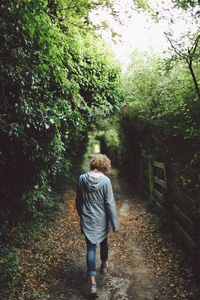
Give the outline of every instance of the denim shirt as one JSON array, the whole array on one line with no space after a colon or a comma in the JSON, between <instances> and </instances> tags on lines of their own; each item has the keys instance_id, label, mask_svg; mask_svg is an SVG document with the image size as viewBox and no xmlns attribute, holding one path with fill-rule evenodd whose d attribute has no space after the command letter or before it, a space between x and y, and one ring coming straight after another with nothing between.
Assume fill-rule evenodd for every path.
<instances>
[{"instance_id":1,"label":"denim shirt","mask_svg":"<svg viewBox=\"0 0 200 300\"><path fill-rule=\"evenodd\" d=\"M81 175L78 182L76 198L76 206L78 214L80 217L81 230L87 238L92 244L100 243L106 238L112 225L113 231L119 230L119 224L117 218L117 214L115 202L111 183L109 178L100 172L93 172L91 171Z\"/></svg>"}]
</instances>

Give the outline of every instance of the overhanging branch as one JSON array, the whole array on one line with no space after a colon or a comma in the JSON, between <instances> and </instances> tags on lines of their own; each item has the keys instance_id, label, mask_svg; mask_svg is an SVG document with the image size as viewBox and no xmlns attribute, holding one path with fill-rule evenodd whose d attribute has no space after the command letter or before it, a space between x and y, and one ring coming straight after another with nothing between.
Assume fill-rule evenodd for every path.
<instances>
[{"instance_id":1,"label":"overhanging branch","mask_svg":"<svg viewBox=\"0 0 200 300\"><path fill-rule=\"evenodd\" d=\"M60 21L65 21L81 29L88 30L88 28L82 26L68 20L64 18L60 17L58 17L48 12L46 12L49 16Z\"/></svg>"},{"instance_id":2,"label":"overhanging branch","mask_svg":"<svg viewBox=\"0 0 200 300\"><path fill-rule=\"evenodd\" d=\"M171 47L173 50L178 56L187 60L186 56L182 53L180 53L182 52L178 50L173 43L172 39L169 37L167 33L165 33L165 35L167 39L171 46Z\"/></svg>"}]
</instances>

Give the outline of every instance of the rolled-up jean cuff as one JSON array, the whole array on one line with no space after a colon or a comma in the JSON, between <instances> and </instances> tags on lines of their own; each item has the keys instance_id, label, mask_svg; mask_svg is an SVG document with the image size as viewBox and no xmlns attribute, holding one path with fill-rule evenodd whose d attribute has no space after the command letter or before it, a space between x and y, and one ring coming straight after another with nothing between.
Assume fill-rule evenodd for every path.
<instances>
[{"instance_id":1,"label":"rolled-up jean cuff","mask_svg":"<svg viewBox=\"0 0 200 300\"><path fill-rule=\"evenodd\" d=\"M96 271L89 271L88 274L90 276L96 276Z\"/></svg>"}]
</instances>

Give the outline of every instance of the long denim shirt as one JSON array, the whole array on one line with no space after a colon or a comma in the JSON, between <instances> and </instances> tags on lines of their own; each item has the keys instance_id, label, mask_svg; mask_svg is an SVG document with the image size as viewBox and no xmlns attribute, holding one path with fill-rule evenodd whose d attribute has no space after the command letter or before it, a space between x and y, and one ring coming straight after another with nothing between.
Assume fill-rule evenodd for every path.
<instances>
[{"instance_id":1,"label":"long denim shirt","mask_svg":"<svg viewBox=\"0 0 200 300\"><path fill-rule=\"evenodd\" d=\"M113 192L111 183L109 178L100 172L91 172L84 174L79 177L77 189L76 200L76 206L79 217L80 215L80 220L81 228L82 232L92 244L100 243L106 238L112 225L113 231L119 230L119 226L117 218L117 214Z\"/></svg>"}]
</instances>

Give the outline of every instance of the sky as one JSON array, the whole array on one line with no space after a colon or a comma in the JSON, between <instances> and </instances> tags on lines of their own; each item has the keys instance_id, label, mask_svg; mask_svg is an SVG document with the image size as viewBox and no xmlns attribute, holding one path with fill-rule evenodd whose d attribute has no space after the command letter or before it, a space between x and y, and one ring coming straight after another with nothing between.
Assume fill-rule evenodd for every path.
<instances>
[{"instance_id":1,"label":"sky","mask_svg":"<svg viewBox=\"0 0 200 300\"><path fill-rule=\"evenodd\" d=\"M121 61L126 60L128 55L136 48L140 51L151 51L159 52L162 50L167 49L168 45L164 33L167 29L167 24L163 21L159 26L149 17L143 14L139 14L136 12L132 12L132 18L128 19L126 23L117 30L122 36L121 43L113 44L112 47L117 56Z\"/></svg>"},{"instance_id":2,"label":"sky","mask_svg":"<svg viewBox=\"0 0 200 300\"><path fill-rule=\"evenodd\" d=\"M110 43L115 53L116 58L120 60L122 64L128 64L129 60L129 56L132 51L137 48L140 51L160 52L169 48L169 44L163 32L169 31L173 32L173 36L178 38L181 33L195 28L188 16L181 11L173 9L171 9L171 0L149 0L150 5L164 17L157 24L149 15L143 11L138 12L138 9L134 9L133 4L133 0L116 0L116 10L120 12L119 17L121 21L121 24L116 22L109 12L105 10L99 10L97 14L92 15L93 22L97 24L102 21L105 20L112 29L121 35L121 41L114 44L111 40L111 36L109 30L102 33L105 40ZM170 19L173 19L173 24L169 25Z\"/></svg>"}]
</instances>

